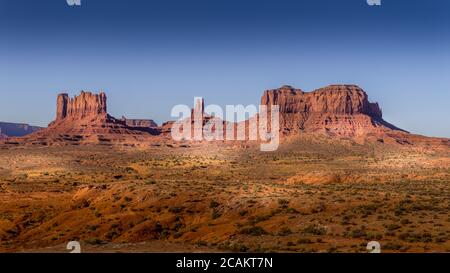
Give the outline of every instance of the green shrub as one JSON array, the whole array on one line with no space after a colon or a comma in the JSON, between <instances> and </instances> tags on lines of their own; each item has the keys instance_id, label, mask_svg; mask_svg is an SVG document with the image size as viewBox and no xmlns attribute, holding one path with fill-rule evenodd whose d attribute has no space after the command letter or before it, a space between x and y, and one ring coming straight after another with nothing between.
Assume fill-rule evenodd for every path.
<instances>
[{"instance_id":1,"label":"green shrub","mask_svg":"<svg viewBox=\"0 0 450 273\"><path fill-rule=\"evenodd\" d=\"M267 230L266 232L262 227L256 226L252 226L254 227L247 227L240 230L239 233L240 234L255 236L259 236L268 234Z\"/></svg>"},{"instance_id":2,"label":"green shrub","mask_svg":"<svg viewBox=\"0 0 450 273\"><path fill-rule=\"evenodd\" d=\"M327 231L325 227L314 224L307 226L304 230L303 228L303 233L307 234L318 235L324 235L328 232Z\"/></svg>"}]
</instances>

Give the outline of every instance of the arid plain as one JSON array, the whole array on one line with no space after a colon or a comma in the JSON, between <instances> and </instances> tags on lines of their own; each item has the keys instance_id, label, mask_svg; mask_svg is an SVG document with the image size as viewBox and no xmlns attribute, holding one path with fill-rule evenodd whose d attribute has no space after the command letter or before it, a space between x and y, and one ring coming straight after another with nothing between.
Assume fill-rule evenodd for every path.
<instances>
[{"instance_id":1,"label":"arid plain","mask_svg":"<svg viewBox=\"0 0 450 273\"><path fill-rule=\"evenodd\" d=\"M380 241L383 252L450 252L450 161L448 151L437 152L377 144L360 145L317 136L291 139L276 152L265 153L252 146L238 148L225 145L208 144L183 146L163 145L144 148L88 146L70 147L13 147L0 149L0 251L46 251L66 252L65 243L74 240L80 241L84 251L103 252L249 251L266 252L367 252L366 246L369 241Z\"/></svg>"}]
</instances>

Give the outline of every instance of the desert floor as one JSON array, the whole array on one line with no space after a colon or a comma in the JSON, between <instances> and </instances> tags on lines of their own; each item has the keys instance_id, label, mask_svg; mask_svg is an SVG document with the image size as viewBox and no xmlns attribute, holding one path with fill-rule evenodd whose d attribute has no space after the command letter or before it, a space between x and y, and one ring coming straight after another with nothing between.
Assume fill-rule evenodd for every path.
<instances>
[{"instance_id":1,"label":"desert floor","mask_svg":"<svg viewBox=\"0 0 450 273\"><path fill-rule=\"evenodd\" d=\"M234 147L227 145L153 145L146 148L97 146L40 147L0 147L0 252L68 252L65 247L68 241L80 240L83 252L324 252L367 252L366 246L369 241L379 241L383 252L450 252L450 154L448 150L435 151L404 146L388 146L380 143L363 145L315 138L299 138L287 142L276 152L261 152L255 147Z\"/></svg>"}]
</instances>

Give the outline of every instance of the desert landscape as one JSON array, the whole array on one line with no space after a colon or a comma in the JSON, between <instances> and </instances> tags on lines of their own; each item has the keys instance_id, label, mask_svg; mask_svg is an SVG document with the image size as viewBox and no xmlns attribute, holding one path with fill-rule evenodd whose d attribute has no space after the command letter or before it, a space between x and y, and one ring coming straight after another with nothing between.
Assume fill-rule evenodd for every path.
<instances>
[{"instance_id":1,"label":"desert landscape","mask_svg":"<svg viewBox=\"0 0 450 273\"><path fill-rule=\"evenodd\" d=\"M116 119L107 113L106 93L83 92L74 98L62 93L57 97L56 118L49 126L22 136L0 136L0 252L67 252L66 245L69 241L80 241L84 252L367 252L367 242L379 241L383 252L450 252L450 139L425 137L409 133L383 120L380 105L368 101L368 96L360 87L353 85L332 85L309 92L287 86L265 91L261 99L261 105L279 105L281 144L275 152L261 152L258 141L174 141L170 136L171 121L159 126L151 120Z\"/></svg>"}]
</instances>

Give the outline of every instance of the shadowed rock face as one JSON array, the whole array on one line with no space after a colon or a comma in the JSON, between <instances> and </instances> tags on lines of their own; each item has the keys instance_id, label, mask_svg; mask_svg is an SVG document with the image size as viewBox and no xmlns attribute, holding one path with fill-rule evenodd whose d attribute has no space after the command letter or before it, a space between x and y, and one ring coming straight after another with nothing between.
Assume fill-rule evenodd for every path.
<instances>
[{"instance_id":1,"label":"shadowed rock face","mask_svg":"<svg viewBox=\"0 0 450 273\"><path fill-rule=\"evenodd\" d=\"M68 94L64 93L65 94L59 94L57 98L57 109L56 120L60 120L64 119L67 115L67 109L69 98Z\"/></svg>"}]
</instances>

